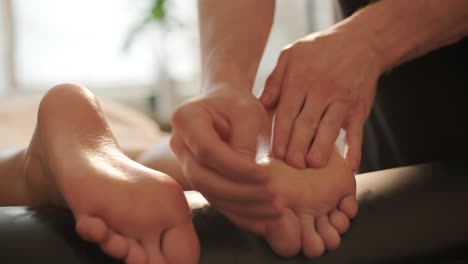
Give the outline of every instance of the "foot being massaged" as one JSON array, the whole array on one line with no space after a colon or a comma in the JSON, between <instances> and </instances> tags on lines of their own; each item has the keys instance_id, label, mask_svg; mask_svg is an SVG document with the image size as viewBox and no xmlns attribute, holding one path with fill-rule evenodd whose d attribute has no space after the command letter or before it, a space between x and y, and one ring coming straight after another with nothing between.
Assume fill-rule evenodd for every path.
<instances>
[{"instance_id":1,"label":"foot being massaged","mask_svg":"<svg viewBox=\"0 0 468 264\"><path fill-rule=\"evenodd\" d=\"M126 156L117 143L104 119L97 100L87 89L72 84L64 84L50 89L41 102L38 114L38 122L29 147L5 159L10 178L4 178L2 186L8 186L2 193L0 201L2 205L55 206L68 208L72 211L76 221L76 231L83 239L98 244L106 254L130 263L196 263L199 255L199 245L183 190L199 189L204 183L208 188L223 189L224 196L206 196L212 204L220 204L224 214L241 228L251 231L263 236L277 254L284 256L294 256L301 250L309 257L322 255L326 249L333 250L339 246L341 234L348 229L350 221L357 213L354 174L338 152L334 151L327 168L298 170L279 160L267 158L268 153L263 154L261 166L244 160L245 166L252 166L268 177L242 189L242 193L233 192L222 182L209 181L189 184L175 158L169 150L142 154L140 158L135 161ZM244 200L229 200L237 197ZM161 150L165 146L155 146Z\"/></svg>"},{"instance_id":2,"label":"foot being massaged","mask_svg":"<svg viewBox=\"0 0 468 264\"><path fill-rule=\"evenodd\" d=\"M366 187L384 192L397 187L404 191L406 185L392 181L356 180L355 173L435 161L465 158L462 124L453 113L466 113L466 67L451 62L467 52L468 14L465 1L422 1L382 0L365 6L348 18L326 30L302 38L284 48L259 100L252 93L252 87L273 20L274 1L219 1L199 0L202 67L202 92L200 96L185 103L173 114L171 138L140 153L130 153L120 147L105 119L95 96L86 88L72 84L62 84L49 89L40 102L35 131L28 146L15 152L0 153L0 206L59 207L72 212L76 232L81 239L96 245L107 255L130 264L149 263L199 263L202 244L184 191L198 191L209 204L238 229L261 238L277 256L288 258L301 254L306 258L317 258L339 249L347 232L353 228L353 219L359 215L358 196ZM340 129L345 129L346 152L343 156L335 145ZM434 80L439 78L450 91L441 91ZM412 108L395 103L403 98L411 101ZM431 76L411 73L427 69ZM435 117L440 122L433 127ZM392 68L386 77L381 75Z\"/></svg>"}]
</instances>

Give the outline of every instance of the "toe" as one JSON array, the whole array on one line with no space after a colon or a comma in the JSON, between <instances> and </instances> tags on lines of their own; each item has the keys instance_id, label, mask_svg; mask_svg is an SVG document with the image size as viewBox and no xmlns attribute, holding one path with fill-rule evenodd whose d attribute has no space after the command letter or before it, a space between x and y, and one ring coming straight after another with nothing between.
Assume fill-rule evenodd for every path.
<instances>
[{"instance_id":1,"label":"toe","mask_svg":"<svg viewBox=\"0 0 468 264\"><path fill-rule=\"evenodd\" d=\"M325 247L324 243L319 235L316 230L315 223L315 217L310 215L305 215L301 217L302 233L302 245L303 253L306 257L311 258L318 257L322 255L325 251Z\"/></svg>"},{"instance_id":2,"label":"toe","mask_svg":"<svg viewBox=\"0 0 468 264\"><path fill-rule=\"evenodd\" d=\"M191 221L177 226L170 229L163 233L162 242L162 253L165 257L169 263L179 263L194 264L198 263L200 252L200 248L198 239L193 225Z\"/></svg>"},{"instance_id":3,"label":"toe","mask_svg":"<svg viewBox=\"0 0 468 264\"><path fill-rule=\"evenodd\" d=\"M117 259L123 259L127 256L129 248L129 244L127 238L123 237L123 236L112 231L109 231L109 234L107 238L101 245L101 249L107 254Z\"/></svg>"},{"instance_id":4,"label":"toe","mask_svg":"<svg viewBox=\"0 0 468 264\"><path fill-rule=\"evenodd\" d=\"M317 218L317 222L316 226L318 234L319 234L323 241L326 249L330 251L338 248L340 244L340 237L337 230L330 223L327 215L324 215Z\"/></svg>"},{"instance_id":5,"label":"toe","mask_svg":"<svg viewBox=\"0 0 468 264\"><path fill-rule=\"evenodd\" d=\"M356 216L358 209L358 205L357 200L355 195L349 195L351 196L346 196L346 197L342 199L339 205L339 209L344 213L351 219L352 219Z\"/></svg>"},{"instance_id":6,"label":"toe","mask_svg":"<svg viewBox=\"0 0 468 264\"><path fill-rule=\"evenodd\" d=\"M168 264L168 262L164 256L163 257L162 252L160 244L160 235L158 235L148 239L148 238L142 241L142 243L141 243L147 257L147 263L150 264Z\"/></svg>"},{"instance_id":7,"label":"toe","mask_svg":"<svg viewBox=\"0 0 468 264\"><path fill-rule=\"evenodd\" d=\"M129 250L125 261L126 263L127 264L145 264L147 263L147 259L146 254L144 250L140 244L136 241L132 239L128 239L129 245Z\"/></svg>"},{"instance_id":8,"label":"toe","mask_svg":"<svg viewBox=\"0 0 468 264\"><path fill-rule=\"evenodd\" d=\"M280 218L276 220L269 221L266 226L265 233L264 237L267 242L275 253L281 256L285 257L289 257L294 256L298 254L301 248L301 242L300 223L298 218L292 211L288 209L284 209Z\"/></svg>"},{"instance_id":9,"label":"toe","mask_svg":"<svg viewBox=\"0 0 468 264\"><path fill-rule=\"evenodd\" d=\"M331 225L341 234L345 233L348 229L350 224L348 216L339 210L335 209L330 213L329 218Z\"/></svg>"},{"instance_id":10,"label":"toe","mask_svg":"<svg viewBox=\"0 0 468 264\"><path fill-rule=\"evenodd\" d=\"M90 242L99 243L99 244L105 241L108 237L109 229L106 223L101 219L97 217L93 217L85 215L81 215L76 217L76 230L80 237L85 240Z\"/></svg>"},{"instance_id":11,"label":"toe","mask_svg":"<svg viewBox=\"0 0 468 264\"><path fill-rule=\"evenodd\" d=\"M241 203L237 202L228 200L222 200L218 199L215 203L214 200L211 204L217 208L219 208L226 212L230 212L239 216L249 218L257 218L261 219L275 218L280 216L279 206L274 205L271 201L262 202ZM211 199L208 200L211 201Z\"/></svg>"}]
</instances>

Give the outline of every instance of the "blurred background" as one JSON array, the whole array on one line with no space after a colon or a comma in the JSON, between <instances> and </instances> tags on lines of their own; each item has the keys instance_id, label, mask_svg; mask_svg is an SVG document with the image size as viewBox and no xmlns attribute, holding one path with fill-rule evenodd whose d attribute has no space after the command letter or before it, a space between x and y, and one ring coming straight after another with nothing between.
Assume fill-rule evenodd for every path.
<instances>
[{"instance_id":1,"label":"blurred background","mask_svg":"<svg viewBox=\"0 0 468 264\"><path fill-rule=\"evenodd\" d=\"M0 0L0 97L8 99L13 97L40 96L50 87L61 82L74 82L85 86L91 90L100 98L107 98L134 108L160 123L162 127L168 128L168 121L175 108L184 100L198 94L200 87L200 69L196 1L175 0L13 0ZM262 61L255 87L255 93L259 94L266 78L273 68L283 46L306 34L330 26L336 18L333 1L303 0L277 1L274 26Z\"/></svg>"}]
</instances>

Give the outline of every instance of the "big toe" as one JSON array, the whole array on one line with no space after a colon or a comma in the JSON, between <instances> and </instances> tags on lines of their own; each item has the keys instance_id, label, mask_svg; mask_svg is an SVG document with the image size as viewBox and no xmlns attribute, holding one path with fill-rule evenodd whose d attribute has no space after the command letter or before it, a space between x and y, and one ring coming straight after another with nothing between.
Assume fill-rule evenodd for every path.
<instances>
[{"instance_id":1,"label":"big toe","mask_svg":"<svg viewBox=\"0 0 468 264\"><path fill-rule=\"evenodd\" d=\"M271 220L267 225L264 237L267 242L275 253L279 255L284 257L288 257L293 256L298 254L301 248L301 228L299 220L295 214L289 209L284 209L281 217L277 220Z\"/></svg>"},{"instance_id":2,"label":"big toe","mask_svg":"<svg viewBox=\"0 0 468 264\"><path fill-rule=\"evenodd\" d=\"M194 264L198 263L199 258L200 254L200 250L199 241L197 236L193 225L191 221L174 227L167 230L163 233L162 244L162 253L165 257L169 263L174 264Z\"/></svg>"},{"instance_id":3,"label":"big toe","mask_svg":"<svg viewBox=\"0 0 468 264\"><path fill-rule=\"evenodd\" d=\"M78 215L76 218L76 224L75 228L80 237L85 240L91 242L99 244L103 242L107 239L109 233L109 229L107 225L101 218L84 215Z\"/></svg>"}]
</instances>

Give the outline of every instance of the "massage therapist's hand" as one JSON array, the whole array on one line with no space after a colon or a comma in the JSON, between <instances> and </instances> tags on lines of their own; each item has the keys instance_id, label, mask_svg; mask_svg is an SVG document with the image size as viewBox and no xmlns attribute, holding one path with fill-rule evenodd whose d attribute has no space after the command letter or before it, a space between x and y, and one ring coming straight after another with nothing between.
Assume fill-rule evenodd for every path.
<instances>
[{"instance_id":1,"label":"massage therapist's hand","mask_svg":"<svg viewBox=\"0 0 468 264\"><path fill-rule=\"evenodd\" d=\"M267 108L276 108L275 120L273 134L273 153L275 157L286 161L291 165L298 168L325 166L327 162L341 128L346 130L347 159L353 169L357 170L360 160L364 124L368 116L374 98L377 81L381 71L376 54L364 36L344 28L337 27L307 36L286 47L282 52L275 68L267 80L265 88L260 100Z\"/></svg>"},{"instance_id":2,"label":"massage therapist's hand","mask_svg":"<svg viewBox=\"0 0 468 264\"><path fill-rule=\"evenodd\" d=\"M267 217L275 217L279 211L273 205L273 193L267 187L268 179L266 170L255 163L258 135L267 120L267 115L261 103L251 93L248 89L235 89L222 85L184 104L175 113L172 120L173 132L171 140L171 147L182 167L184 174L192 188L202 193L209 202L223 212L240 216Z\"/></svg>"}]
</instances>

